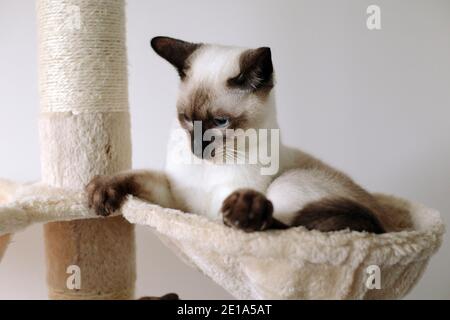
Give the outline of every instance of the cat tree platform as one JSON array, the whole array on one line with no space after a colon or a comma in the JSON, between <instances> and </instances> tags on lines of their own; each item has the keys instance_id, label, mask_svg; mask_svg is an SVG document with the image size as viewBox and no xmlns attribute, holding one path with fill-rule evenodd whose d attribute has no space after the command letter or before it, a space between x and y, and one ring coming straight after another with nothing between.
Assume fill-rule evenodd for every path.
<instances>
[{"instance_id":1,"label":"cat tree platform","mask_svg":"<svg viewBox=\"0 0 450 320\"><path fill-rule=\"evenodd\" d=\"M391 212L393 217L390 229L403 230L379 235L358 232L344 231L325 233L309 231L302 227L279 231L279 230L250 233L235 230L201 216L163 208L130 197L122 208L122 214L130 223L148 226L187 263L195 267L223 287L237 298L244 299L392 299L404 297L420 279L431 257L439 249L445 228L438 212L419 204L415 204L395 197L378 194L377 198L385 208ZM0 235L10 234L24 229L32 224L79 219L99 218L87 206L85 194L79 191L54 188L40 184L19 186L6 181L0 181L0 198L4 201L0 208ZM371 288L367 284L370 275L369 266L380 267L381 289Z\"/></svg>"}]
</instances>

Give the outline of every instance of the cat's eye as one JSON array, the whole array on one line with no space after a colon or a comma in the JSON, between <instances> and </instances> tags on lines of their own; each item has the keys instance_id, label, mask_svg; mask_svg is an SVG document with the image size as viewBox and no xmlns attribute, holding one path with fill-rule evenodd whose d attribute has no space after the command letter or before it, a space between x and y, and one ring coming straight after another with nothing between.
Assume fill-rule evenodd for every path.
<instances>
[{"instance_id":1,"label":"cat's eye","mask_svg":"<svg viewBox=\"0 0 450 320\"><path fill-rule=\"evenodd\" d=\"M229 124L229 118L227 117L215 117L213 120L214 123L216 127L222 127L220 128L227 127Z\"/></svg>"}]
</instances>

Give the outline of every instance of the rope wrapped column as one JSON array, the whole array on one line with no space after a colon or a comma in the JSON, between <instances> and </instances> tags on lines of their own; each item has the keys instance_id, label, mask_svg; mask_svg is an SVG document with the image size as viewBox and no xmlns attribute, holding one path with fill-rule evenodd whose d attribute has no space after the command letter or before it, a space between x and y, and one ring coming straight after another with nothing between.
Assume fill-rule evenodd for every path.
<instances>
[{"instance_id":1,"label":"rope wrapped column","mask_svg":"<svg viewBox=\"0 0 450 320\"><path fill-rule=\"evenodd\" d=\"M128 108L124 0L37 0L37 7L39 38L39 69L40 113L39 126L41 146L42 181L50 186L81 190L95 174L111 174L131 168L131 153L130 122ZM133 299L135 279L135 244L133 226L121 217L47 223L44 228L49 296L54 299ZM74 288L66 284L71 273L71 266L79 267L80 287Z\"/></svg>"}]
</instances>

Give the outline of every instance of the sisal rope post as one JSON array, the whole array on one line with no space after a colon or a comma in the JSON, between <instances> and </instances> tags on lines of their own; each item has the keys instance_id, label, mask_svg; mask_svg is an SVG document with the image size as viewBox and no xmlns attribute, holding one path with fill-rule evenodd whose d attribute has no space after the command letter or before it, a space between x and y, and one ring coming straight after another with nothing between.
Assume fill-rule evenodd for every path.
<instances>
[{"instance_id":1,"label":"sisal rope post","mask_svg":"<svg viewBox=\"0 0 450 320\"><path fill-rule=\"evenodd\" d=\"M81 190L96 174L111 174L131 168L131 147L127 84L127 59L126 54L124 0L37 0L37 7L39 42L39 71L40 111L39 127L41 147L42 181L52 186ZM133 226L121 217L48 223L44 228L49 296L54 299L133 299L135 279L135 243ZM69 266L79 266L81 287L76 289L67 284Z\"/></svg>"}]
</instances>

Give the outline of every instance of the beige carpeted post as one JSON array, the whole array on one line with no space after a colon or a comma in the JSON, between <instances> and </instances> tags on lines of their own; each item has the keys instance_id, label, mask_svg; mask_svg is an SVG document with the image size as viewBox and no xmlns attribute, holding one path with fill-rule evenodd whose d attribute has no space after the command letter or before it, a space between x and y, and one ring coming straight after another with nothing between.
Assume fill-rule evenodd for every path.
<instances>
[{"instance_id":1,"label":"beige carpeted post","mask_svg":"<svg viewBox=\"0 0 450 320\"><path fill-rule=\"evenodd\" d=\"M0 205L7 203L10 199L10 197L13 192L16 188L15 184L11 182L4 180L0 180ZM5 235L0 235L0 261L1 261L11 239L11 235L9 234L3 234Z\"/></svg>"},{"instance_id":2,"label":"beige carpeted post","mask_svg":"<svg viewBox=\"0 0 450 320\"><path fill-rule=\"evenodd\" d=\"M124 0L38 0L37 7L39 39L40 127L42 178L44 182L53 186L80 189L96 174L110 174L131 168L131 149L128 104ZM52 223L45 225L45 237L49 297L55 299L128 299L133 297L135 278L135 259L134 228L120 216L114 218ZM79 277L80 288L67 282L70 276Z\"/></svg>"}]
</instances>

